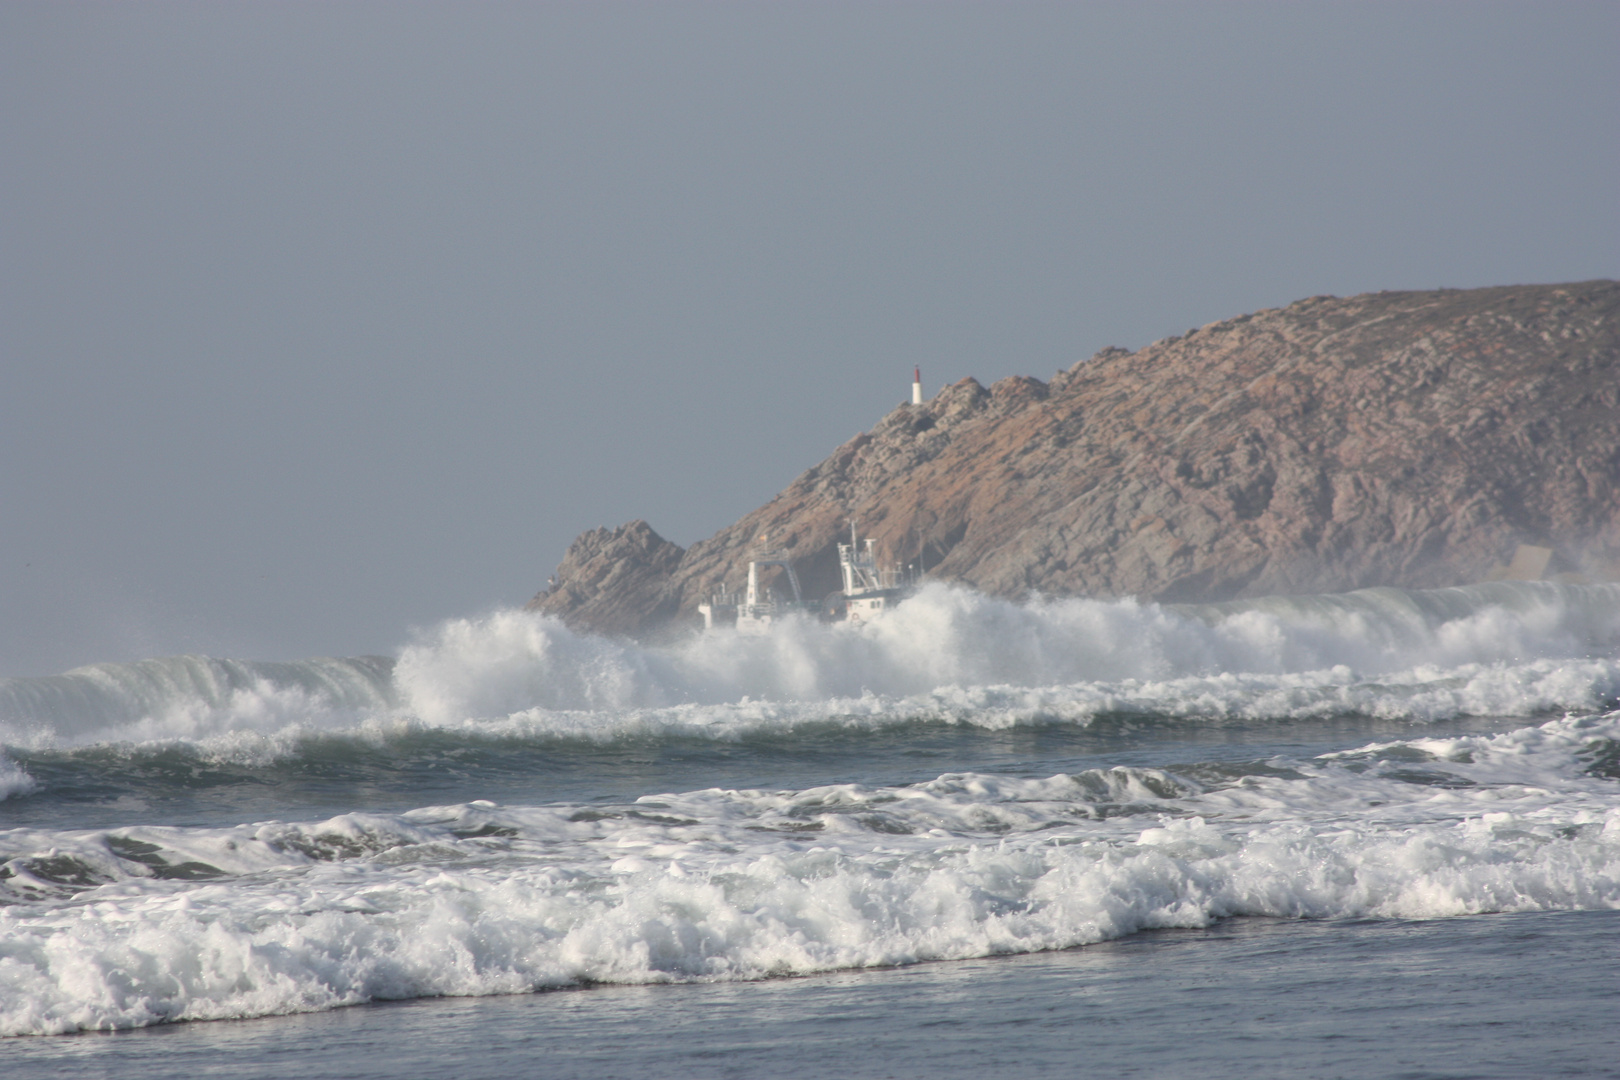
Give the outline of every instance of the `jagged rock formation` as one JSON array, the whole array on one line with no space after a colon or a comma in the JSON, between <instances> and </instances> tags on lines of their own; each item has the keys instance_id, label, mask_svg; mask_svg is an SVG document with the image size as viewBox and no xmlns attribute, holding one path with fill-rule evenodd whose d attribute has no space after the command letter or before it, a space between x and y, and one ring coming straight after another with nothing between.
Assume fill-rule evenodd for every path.
<instances>
[{"instance_id":1,"label":"jagged rock formation","mask_svg":"<svg viewBox=\"0 0 1620 1080\"><path fill-rule=\"evenodd\" d=\"M723 583L737 587L761 535L790 552L812 596L837 589L836 546L853 518L895 561L922 564L928 575L1014 598L1033 592L1201 601L1280 593L1337 591L1382 584L1419 588L1483 580L1524 542L1554 549L1554 569L1609 574L1620 551L1620 282L1318 297L1203 327L1134 352L1108 348L1051 380L1011 377L986 388L966 378L921 406L902 405L743 520L682 552L641 522L582 535L570 549L553 586L530 603L586 631L643 634L686 614Z\"/></svg>"},{"instance_id":2,"label":"jagged rock formation","mask_svg":"<svg viewBox=\"0 0 1620 1080\"><path fill-rule=\"evenodd\" d=\"M528 606L564 613L570 624L591 629L594 633L632 635L670 620L678 611L678 596L667 586L680 566L685 550L659 536L645 521L636 521L616 529L598 528L580 535L570 546L549 587Z\"/></svg>"}]
</instances>

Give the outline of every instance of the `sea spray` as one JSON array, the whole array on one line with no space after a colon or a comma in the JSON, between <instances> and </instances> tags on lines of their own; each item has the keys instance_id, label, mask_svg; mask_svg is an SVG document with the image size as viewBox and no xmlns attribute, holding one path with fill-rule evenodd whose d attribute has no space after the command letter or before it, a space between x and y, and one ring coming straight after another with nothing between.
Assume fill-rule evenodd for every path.
<instances>
[{"instance_id":1,"label":"sea spray","mask_svg":"<svg viewBox=\"0 0 1620 1080\"><path fill-rule=\"evenodd\" d=\"M99 663L45 678L0 678L0 742L26 746L74 745L104 740L139 741L168 738L198 738L242 728L264 730L299 723L328 727L393 707L392 661L384 657L323 658L287 663L238 661L197 656L182 656L123 663Z\"/></svg>"},{"instance_id":2,"label":"sea spray","mask_svg":"<svg viewBox=\"0 0 1620 1080\"><path fill-rule=\"evenodd\" d=\"M1620 638L1620 586L1566 586L1514 583L1412 593L1378 589L1336 597L1283 598L1206 608L1070 599L1015 604L954 587L931 585L881 620L855 627L788 618L763 637L711 632L662 649L576 636L557 625L515 611L446 623L434 637L403 651L395 676L403 697L427 720L508 715L523 709L620 709L735 702L742 698L804 702L876 694L901 699L947 687L1002 685L1031 687L1131 680L1163 681L1218 673L1295 674L1346 667L1364 678L1413 670L1610 655Z\"/></svg>"},{"instance_id":3,"label":"sea spray","mask_svg":"<svg viewBox=\"0 0 1620 1080\"><path fill-rule=\"evenodd\" d=\"M28 794L37 788L37 783L27 772L7 757L5 753L0 752L0 801L18 795Z\"/></svg>"},{"instance_id":4,"label":"sea spray","mask_svg":"<svg viewBox=\"0 0 1620 1080\"><path fill-rule=\"evenodd\" d=\"M269 663L183 657L91 666L48 678L0 680L0 745L39 750L106 744L194 746L223 754L284 754L310 738L337 736L381 741L429 728L490 737L611 739L652 735L722 737L830 721L872 727L922 720L996 727L1025 723L1082 723L1110 711L1187 718L1295 718L1339 713L1434 720L1463 715L1530 715L1556 709L1596 710L1620 696L1620 587L1501 583L1415 593L1378 589L1330 597L1286 597L1200 607L1167 607L1130 601L1040 600L1021 606L945 585L930 586L883 619L858 628L790 618L763 638L719 631L658 648L576 634L552 618L513 610L446 622L390 660L377 657Z\"/></svg>"}]
</instances>

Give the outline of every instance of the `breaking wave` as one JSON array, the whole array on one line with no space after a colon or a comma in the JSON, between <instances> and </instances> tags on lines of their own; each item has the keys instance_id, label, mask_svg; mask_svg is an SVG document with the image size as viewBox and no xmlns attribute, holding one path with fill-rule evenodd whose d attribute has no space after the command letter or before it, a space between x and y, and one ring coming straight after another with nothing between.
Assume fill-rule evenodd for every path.
<instances>
[{"instance_id":1,"label":"breaking wave","mask_svg":"<svg viewBox=\"0 0 1620 1080\"><path fill-rule=\"evenodd\" d=\"M0 744L22 749L57 750L96 744L189 745L227 756L281 755L312 736L387 739L421 729L451 730L468 737L611 739L652 735L728 738L811 723L874 727L921 720L998 727L1032 723L1085 723L1099 715L1123 713L1194 719L1285 719L1343 714L1433 721L1461 715L1527 716L1559 710L1594 711L1620 698L1620 587L1503 583L1423 592L1376 589L1334 596L1273 598L1221 605L1172 607L1126 601L1040 600L1019 606L954 587L930 586L882 620L852 628L789 619L766 638L718 632L658 648L574 633L552 618L511 610L447 622L397 656L270 663L183 657L91 665L55 677L0 679ZM26 791L26 780L0 764L0 795Z\"/></svg>"},{"instance_id":2,"label":"breaking wave","mask_svg":"<svg viewBox=\"0 0 1620 1080\"><path fill-rule=\"evenodd\" d=\"M168 1021L306 1012L374 999L505 993L583 984L727 980L1071 947L1157 927L1199 927L1228 916L1421 918L1500 911L1620 908L1620 812L1614 801L1620 714L1555 720L1498 735L1389 741L1307 760L1096 770L1037 779L960 772L900 788L841 784L795 791L705 790L615 802L508 808L484 802L300 824L273 822L219 829L130 826L107 831L0 831L0 947L0 1035L122 1028Z\"/></svg>"}]
</instances>

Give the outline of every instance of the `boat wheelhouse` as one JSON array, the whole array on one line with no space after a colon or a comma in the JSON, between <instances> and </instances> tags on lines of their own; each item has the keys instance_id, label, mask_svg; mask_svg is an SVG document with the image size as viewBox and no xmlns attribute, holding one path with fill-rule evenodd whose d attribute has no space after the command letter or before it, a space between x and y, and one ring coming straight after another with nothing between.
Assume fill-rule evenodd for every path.
<instances>
[{"instance_id":1,"label":"boat wheelhouse","mask_svg":"<svg viewBox=\"0 0 1620 1080\"><path fill-rule=\"evenodd\" d=\"M838 544L843 587L841 602L845 622L857 623L879 617L915 589L914 577L898 565L885 568L878 566L876 540L869 537L862 544L852 521L850 544Z\"/></svg>"}]
</instances>

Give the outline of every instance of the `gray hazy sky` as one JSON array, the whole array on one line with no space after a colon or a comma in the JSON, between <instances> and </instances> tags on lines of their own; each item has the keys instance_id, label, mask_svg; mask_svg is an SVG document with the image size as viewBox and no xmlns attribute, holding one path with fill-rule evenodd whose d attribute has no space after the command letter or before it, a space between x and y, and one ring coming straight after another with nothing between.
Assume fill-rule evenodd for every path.
<instances>
[{"instance_id":1,"label":"gray hazy sky","mask_svg":"<svg viewBox=\"0 0 1620 1080\"><path fill-rule=\"evenodd\" d=\"M43 674L85 662L192 651L259 658L393 651L417 627L529 598L581 529L645 517L668 538L690 544L754 508L904 397L913 363L928 383L1056 372L1110 343L1134 348L1209 321L1322 293L1620 277L1620 4L1601 3L655 4L8 3L0 21L0 674Z\"/></svg>"}]
</instances>

